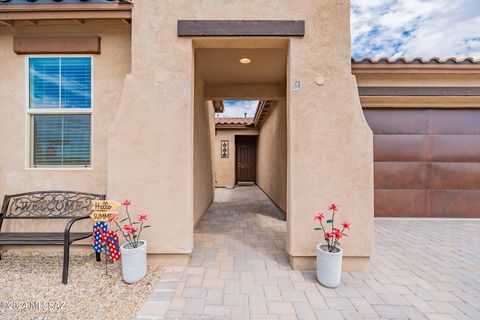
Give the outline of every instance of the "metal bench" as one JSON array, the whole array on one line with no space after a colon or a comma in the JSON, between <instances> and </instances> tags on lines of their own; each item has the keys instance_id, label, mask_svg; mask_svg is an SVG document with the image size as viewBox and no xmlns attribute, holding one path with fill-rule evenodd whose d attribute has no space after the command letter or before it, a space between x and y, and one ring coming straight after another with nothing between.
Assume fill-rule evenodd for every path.
<instances>
[{"instance_id":1,"label":"metal bench","mask_svg":"<svg viewBox=\"0 0 480 320\"><path fill-rule=\"evenodd\" d=\"M66 284L68 280L69 256L70 245L76 241L87 238L92 236L92 232L70 232L72 226L75 222L89 218L91 203L92 200L104 200L106 195L101 195L89 193L66 191L39 191L10 195L6 195L0 211L0 245L64 245L64 251L63 269L62 278L62 283ZM43 220L66 219L70 220L65 225L64 232L1 232L1 229L4 219L29 219L33 221ZM96 252L96 260L100 262L100 254Z\"/></svg>"}]
</instances>

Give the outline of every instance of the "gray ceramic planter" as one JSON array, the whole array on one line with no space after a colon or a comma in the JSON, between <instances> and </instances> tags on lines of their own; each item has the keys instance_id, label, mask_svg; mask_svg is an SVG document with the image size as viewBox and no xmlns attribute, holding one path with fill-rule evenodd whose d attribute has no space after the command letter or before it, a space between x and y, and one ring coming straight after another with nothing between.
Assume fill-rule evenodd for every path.
<instances>
[{"instance_id":1,"label":"gray ceramic planter","mask_svg":"<svg viewBox=\"0 0 480 320\"><path fill-rule=\"evenodd\" d=\"M341 276L341 271L343 251L338 247L336 252L328 252L327 245L322 245L318 244L317 247L317 278L320 283L324 286L330 288L336 288L340 284Z\"/></svg>"}]
</instances>

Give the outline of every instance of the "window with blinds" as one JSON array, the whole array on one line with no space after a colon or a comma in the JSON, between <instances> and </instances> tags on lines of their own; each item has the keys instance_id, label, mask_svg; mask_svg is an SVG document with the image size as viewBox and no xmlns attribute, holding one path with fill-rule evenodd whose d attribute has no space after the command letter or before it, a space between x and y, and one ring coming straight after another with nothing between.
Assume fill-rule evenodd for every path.
<instances>
[{"instance_id":1,"label":"window with blinds","mask_svg":"<svg viewBox=\"0 0 480 320\"><path fill-rule=\"evenodd\" d=\"M57 167L61 166L82 167L89 167L91 163L91 140L92 78L91 57L73 57L51 58L29 58L29 110L31 139L30 144L30 167Z\"/></svg>"}]
</instances>

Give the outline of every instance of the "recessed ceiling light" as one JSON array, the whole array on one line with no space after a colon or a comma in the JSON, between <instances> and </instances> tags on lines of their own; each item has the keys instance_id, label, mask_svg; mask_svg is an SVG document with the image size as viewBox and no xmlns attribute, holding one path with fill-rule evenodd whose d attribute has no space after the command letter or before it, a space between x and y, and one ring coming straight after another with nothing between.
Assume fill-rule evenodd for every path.
<instances>
[{"instance_id":1,"label":"recessed ceiling light","mask_svg":"<svg viewBox=\"0 0 480 320\"><path fill-rule=\"evenodd\" d=\"M247 58L242 58L238 61L243 64L247 64L251 62L251 59Z\"/></svg>"}]
</instances>

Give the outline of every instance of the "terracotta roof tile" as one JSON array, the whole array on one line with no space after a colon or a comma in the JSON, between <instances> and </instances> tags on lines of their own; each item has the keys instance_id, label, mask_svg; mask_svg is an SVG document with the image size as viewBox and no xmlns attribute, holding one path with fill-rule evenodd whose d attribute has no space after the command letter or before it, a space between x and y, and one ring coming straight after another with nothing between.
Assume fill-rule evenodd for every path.
<instances>
[{"instance_id":1,"label":"terracotta roof tile","mask_svg":"<svg viewBox=\"0 0 480 320\"><path fill-rule=\"evenodd\" d=\"M370 57L365 57L361 59L352 58L352 63L355 64L410 64L408 65L417 64L426 64L435 65L442 64L440 65L455 64L480 64L480 60L472 57L461 58L449 57L451 58L442 59L437 57L427 58L422 58L418 57L411 59L409 59L402 57L391 59L385 57L377 59L374 59Z\"/></svg>"},{"instance_id":2,"label":"terracotta roof tile","mask_svg":"<svg viewBox=\"0 0 480 320\"><path fill-rule=\"evenodd\" d=\"M227 118L217 117L219 118L215 118L215 124L222 125L248 125L253 123L254 122L254 118L244 118L246 117L239 118L241 117L235 118Z\"/></svg>"}]
</instances>

